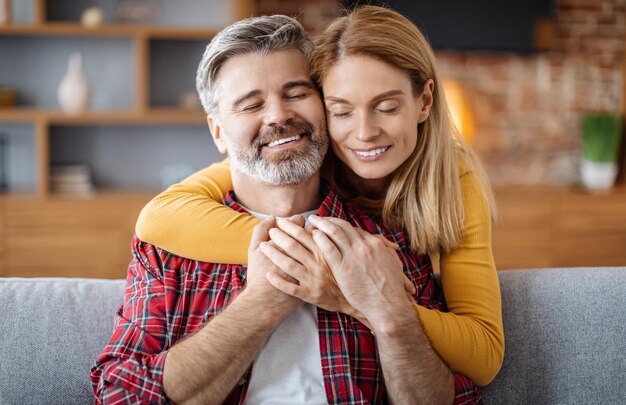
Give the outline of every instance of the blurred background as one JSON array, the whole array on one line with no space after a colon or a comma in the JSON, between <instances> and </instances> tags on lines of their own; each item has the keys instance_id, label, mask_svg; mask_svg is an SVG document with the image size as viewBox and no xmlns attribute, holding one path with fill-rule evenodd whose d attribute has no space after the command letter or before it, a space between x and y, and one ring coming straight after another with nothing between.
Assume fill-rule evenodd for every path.
<instances>
[{"instance_id":1,"label":"blurred background","mask_svg":"<svg viewBox=\"0 0 626 405\"><path fill-rule=\"evenodd\" d=\"M212 143L195 91L195 71L207 42L219 29L235 20L253 15L280 13L296 16L313 36L344 10L359 2L347 0L179 0L0 0L0 276L124 277L130 257L129 245L137 215L144 204L161 190L222 157ZM626 0L473 0L465 1L441 0L397 1L384 2L408 17L422 29L434 47L456 125L484 162L496 194L500 217L493 230L494 254L498 270L537 267L626 265L626 186L624 180L625 143L622 137L624 112L624 51L626 44Z\"/></svg>"}]
</instances>

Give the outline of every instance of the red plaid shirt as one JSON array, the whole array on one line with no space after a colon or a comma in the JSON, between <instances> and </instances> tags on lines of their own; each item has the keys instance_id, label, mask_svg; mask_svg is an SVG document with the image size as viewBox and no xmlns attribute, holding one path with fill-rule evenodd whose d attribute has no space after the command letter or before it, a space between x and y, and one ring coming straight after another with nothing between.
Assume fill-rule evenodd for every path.
<instances>
[{"instance_id":1,"label":"red plaid shirt","mask_svg":"<svg viewBox=\"0 0 626 405\"><path fill-rule=\"evenodd\" d=\"M183 258L141 241L135 236L132 242L133 259L129 266L124 304L117 310L113 335L92 369L91 376L97 403L116 404L169 403L162 386L163 367L169 348L185 336L195 332L221 312L245 287L246 267L239 265L213 264ZM374 337L364 325L347 315L329 312L318 308L317 313L324 384L328 402L334 404L384 404L388 402ZM418 304L430 308L443 309L441 295L433 277L432 267L428 256L417 255L409 250L402 232L383 226L353 204L342 201L330 190L316 214L320 216L332 216L341 218L372 233L382 234L400 246L399 253L405 272L417 288L415 299ZM479 391L467 377L454 373L456 395L455 404L482 403ZM225 403L230 404L244 404L252 368L232 390ZM226 197L226 204L237 211L246 212L235 201L232 193Z\"/></svg>"}]
</instances>

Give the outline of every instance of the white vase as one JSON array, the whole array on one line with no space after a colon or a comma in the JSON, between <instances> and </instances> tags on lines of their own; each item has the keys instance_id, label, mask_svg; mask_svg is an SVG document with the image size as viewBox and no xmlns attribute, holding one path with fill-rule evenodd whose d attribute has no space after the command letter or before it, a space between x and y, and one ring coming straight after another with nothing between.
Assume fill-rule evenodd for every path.
<instances>
[{"instance_id":1,"label":"white vase","mask_svg":"<svg viewBox=\"0 0 626 405\"><path fill-rule=\"evenodd\" d=\"M606 192L612 188L615 182L618 170L616 163L608 162L594 162L583 158L581 165L581 178L583 186L590 191L599 192Z\"/></svg>"},{"instance_id":2,"label":"white vase","mask_svg":"<svg viewBox=\"0 0 626 405\"><path fill-rule=\"evenodd\" d=\"M69 114L78 114L84 111L89 107L90 99L90 86L83 72L82 65L82 58L80 52L75 52L70 55L68 69L59 86L58 91L58 100L62 110Z\"/></svg>"}]
</instances>

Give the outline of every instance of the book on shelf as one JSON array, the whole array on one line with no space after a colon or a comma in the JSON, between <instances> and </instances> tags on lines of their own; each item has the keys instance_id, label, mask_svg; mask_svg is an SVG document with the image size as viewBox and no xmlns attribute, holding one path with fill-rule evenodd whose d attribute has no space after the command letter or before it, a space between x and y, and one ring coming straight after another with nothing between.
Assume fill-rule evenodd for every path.
<instances>
[{"instance_id":1,"label":"book on shelf","mask_svg":"<svg viewBox=\"0 0 626 405\"><path fill-rule=\"evenodd\" d=\"M50 189L52 193L56 193L80 195L90 195L94 190L94 186L91 177L91 173L89 167L84 164L68 164L66 165L56 165L51 167L50 178Z\"/></svg>"}]
</instances>

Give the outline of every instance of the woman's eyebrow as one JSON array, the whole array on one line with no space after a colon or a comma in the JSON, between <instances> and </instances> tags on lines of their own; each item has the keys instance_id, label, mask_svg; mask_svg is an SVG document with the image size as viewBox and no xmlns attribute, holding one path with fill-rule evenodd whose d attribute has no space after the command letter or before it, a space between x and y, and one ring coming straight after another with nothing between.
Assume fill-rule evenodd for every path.
<instances>
[{"instance_id":1,"label":"woman's eyebrow","mask_svg":"<svg viewBox=\"0 0 626 405\"><path fill-rule=\"evenodd\" d=\"M388 98L394 96L400 95L404 95L405 94L402 90L397 89L393 90L387 91L375 96L372 100L372 104L382 99ZM350 103L347 100L340 97L332 96L326 96L323 101L327 101L343 103Z\"/></svg>"},{"instance_id":2,"label":"woman's eyebrow","mask_svg":"<svg viewBox=\"0 0 626 405\"><path fill-rule=\"evenodd\" d=\"M391 90L380 94L373 98L371 102L376 102L382 99L388 98L394 96L400 95L404 95L405 94L402 90L396 89L395 90Z\"/></svg>"}]
</instances>

